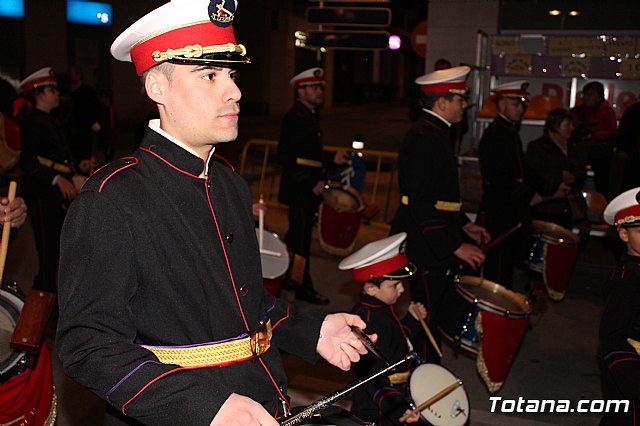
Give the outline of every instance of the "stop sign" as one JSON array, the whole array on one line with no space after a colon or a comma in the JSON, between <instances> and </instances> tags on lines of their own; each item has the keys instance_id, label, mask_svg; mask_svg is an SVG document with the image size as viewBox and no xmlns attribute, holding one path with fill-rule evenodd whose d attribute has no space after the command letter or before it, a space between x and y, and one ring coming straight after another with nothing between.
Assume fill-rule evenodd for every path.
<instances>
[{"instance_id":1,"label":"stop sign","mask_svg":"<svg viewBox=\"0 0 640 426\"><path fill-rule=\"evenodd\" d=\"M413 30L411 36L411 44L413 49L418 55L422 57L426 57L427 41L427 22L426 20L419 23Z\"/></svg>"}]
</instances>

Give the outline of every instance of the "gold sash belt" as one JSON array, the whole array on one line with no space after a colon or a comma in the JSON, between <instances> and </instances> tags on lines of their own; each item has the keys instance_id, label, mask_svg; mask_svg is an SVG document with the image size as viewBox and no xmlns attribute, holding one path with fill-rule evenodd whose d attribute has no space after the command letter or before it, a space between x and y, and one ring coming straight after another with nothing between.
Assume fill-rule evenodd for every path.
<instances>
[{"instance_id":1,"label":"gold sash belt","mask_svg":"<svg viewBox=\"0 0 640 426\"><path fill-rule=\"evenodd\" d=\"M406 372L396 373L392 374L388 376L390 383L395 385L398 384L406 383L407 382L411 372L407 371Z\"/></svg>"},{"instance_id":2,"label":"gold sash belt","mask_svg":"<svg viewBox=\"0 0 640 426\"><path fill-rule=\"evenodd\" d=\"M37 156L37 159L40 165L49 168L61 173L70 175L73 174L70 166L66 164L58 162L42 156Z\"/></svg>"},{"instance_id":3,"label":"gold sash belt","mask_svg":"<svg viewBox=\"0 0 640 426\"><path fill-rule=\"evenodd\" d=\"M320 161L307 159L305 158L296 158L296 164L299 165L316 168L322 168L323 166L322 162Z\"/></svg>"},{"instance_id":4,"label":"gold sash belt","mask_svg":"<svg viewBox=\"0 0 640 426\"><path fill-rule=\"evenodd\" d=\"M186 367L227 364L258 357L265 353L269 348L272 335L271 321L270 320L265 323L261 321L258 330L251 335L240 339L199 345L193 345L176 347L140 345L154 354L162 364L173 364Z\"/></svg>"},{"instance_id":5,"label":"gold sash belt","mask_svg":"<svg viewBox=\"0 0 640 426\"><path fill-rule=\"evenodd\" d=\"M459 212L461 209L462 203L458 202L443 201L439 200L434 204L435 209L439 211L455 212ZM409 197L406 195L401 195L401 204L407 206L409 205Z\"/></svg>"}]
</instances>

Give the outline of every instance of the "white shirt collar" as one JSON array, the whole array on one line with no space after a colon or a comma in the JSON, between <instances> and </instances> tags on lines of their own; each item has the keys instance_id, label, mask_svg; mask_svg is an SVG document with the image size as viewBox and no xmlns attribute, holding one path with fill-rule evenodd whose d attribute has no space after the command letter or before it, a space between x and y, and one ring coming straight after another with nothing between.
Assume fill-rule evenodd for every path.
<instances>
[{"instance_id":1,"label":"white shirt collar","mask_svg":"<svg viewBox=\"0 0 640 426\"><path fill-rule=\"evenodd\" d=\"M199 156L194 150L165 131L160 127L160 119L151 119L148 124L149 128L163 136L170 141L198 158ZM211 158L214 154L215 150L215 146L213 146L208 156L207 160L205 164L204 176L208 176L208 169Z\"/></svg>"},{"instance_id":2,"label":"white shirt collar","mask_svg":"<svg viewBox=\"0 0 640 426\"><path fill-rule=\"evenodd\" d=\"M446 124L449 127L451 127L451 123L436 113L428 109L424 108L422 110L436 117Z\"/></svg>"}]
</instances>

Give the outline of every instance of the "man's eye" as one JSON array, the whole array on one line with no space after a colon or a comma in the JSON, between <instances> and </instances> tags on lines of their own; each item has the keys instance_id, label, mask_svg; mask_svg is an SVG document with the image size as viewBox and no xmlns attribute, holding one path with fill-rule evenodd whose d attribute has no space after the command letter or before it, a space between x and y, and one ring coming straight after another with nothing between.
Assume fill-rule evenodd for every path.
<instances>
[{"instance_id":1,"label":"man's eye","mask_svg":"<svg viewBox=\"0 0 640 426\"><path fill-rule=\"evenodd\" d=\"M230 78L236 82L239 81L240 77L240 74L237 72L233 72L235 73L230 74Z\"/></svg>"},{"instance_id":2,"label":"man's eye","mask_svg":"<svg viewBox=\"0 0 640 426\"><path fill-rule=\"evenodd\" d=\"M215 73L210 73L203 75L203 77L202 78L209 81L213 80L215 76Z\"/></svg>"}]
</instances>

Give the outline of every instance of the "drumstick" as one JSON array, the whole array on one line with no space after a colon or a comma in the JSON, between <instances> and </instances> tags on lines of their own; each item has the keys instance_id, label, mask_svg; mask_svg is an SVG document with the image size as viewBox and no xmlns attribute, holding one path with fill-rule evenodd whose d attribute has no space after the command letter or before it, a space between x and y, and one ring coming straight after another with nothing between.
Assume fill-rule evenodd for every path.
<instances>
[{"instance_id":1,"label":"drumstick","mask_svg":"<svg viewBox=\"0 0 640 426\"><path fill-rule=\"evenodd\" d=\"M262 254L277 257L282 257L282 254L278 252L273 251L261 248L260 249L260 254Z\"/></svg>"},{"instance_id":2,"label":"drumstick","mask_svg":"<svg viewBox=\"0 0 640 426\"><path fill-rule=\"evenodd\" d=\"M412 412L418 413L437 402L441 399L448 395L456 389L463 384L461 380L457 380L457 381L450 385L445 388L426 401L417 406ZM412 413L407 413L400 418L399 421L401 423L405 422Z\"/></svg>"},{"instance_id":3,"label":"drumstick","mask_svg":"<svg viewBox=\"0 0 640 426\"><path fill-rule=\"evenodd\" d=\"M522 227L522 223L518 223L504 232L499 235L494 239L484 246L482 250L485 253L492 249L503 242L503 241L520 228Z\"/></svg>"},{"instance_id":4,"label":"drumstick","mask_svg":"<svg viewBox=\"0 0 640 426\"><path fill-rule=\"evenodd\" d=\"M259 200L259 206L260 204L259 212L259 248L262 250L264 242L263 229L264 231L264 212L261 207L264 202L262 194L261 193Z\"/></svg>"},{"instance_id":5,"label":"drumstick","mask_svg":"<svg viewBox=\"0 0 640 426\"><path fill-rule=\"evenodd\" d=\"M419 320L432 345L433 345L441 359L443 355L439 347L436 342L434 337L430 331L426 323L418 311L415 307L411 307L413 312Z\"/></svg>"},{"instance_id":6,"label":"drumstick","mask_svg":"<svg viewBox=\"0 0 640 426\"><path fill-rule=\"evenodd\" d=\"M0 245L0 279L2 278L8 249L8 245L11 225L11 222L4 222L3 226L2 235L2 239ZM15 181L11 181L9 186L8 197L9 203L14 200L16 191L17 184Z\"/></svg>"}]
</instances>

